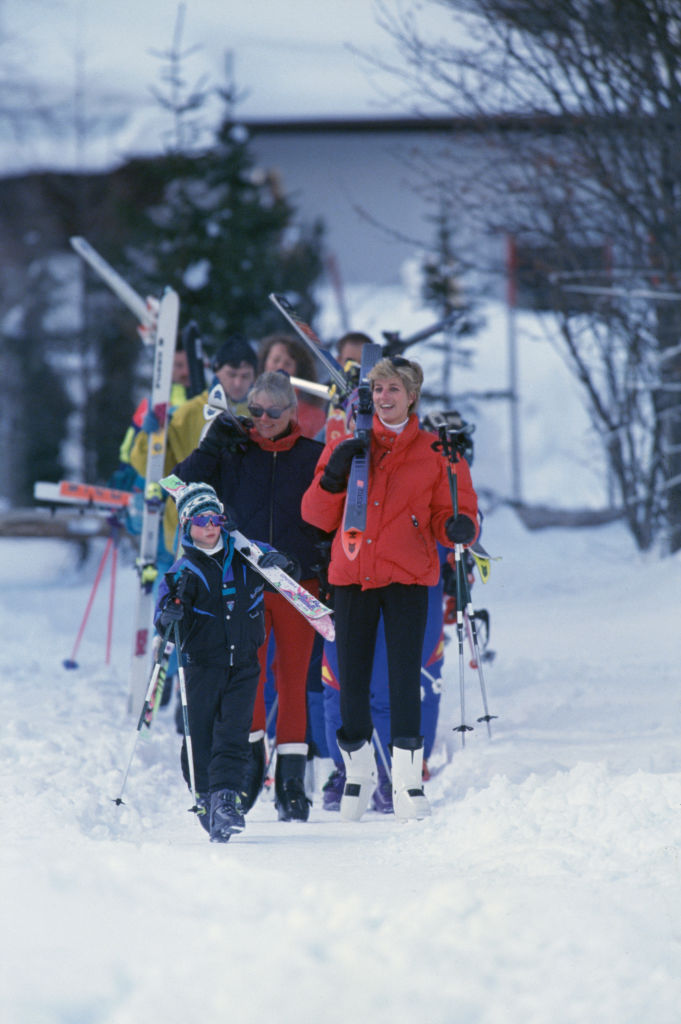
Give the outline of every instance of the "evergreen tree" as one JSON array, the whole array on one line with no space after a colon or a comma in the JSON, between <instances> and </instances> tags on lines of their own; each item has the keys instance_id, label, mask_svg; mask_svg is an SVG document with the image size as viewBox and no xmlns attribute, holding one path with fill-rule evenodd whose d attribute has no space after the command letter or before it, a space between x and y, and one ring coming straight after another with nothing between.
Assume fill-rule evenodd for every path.
<instances>
[{"instance_id":1,"label":"evergreen tree","mask_svg":"<svg viewBox=\"0 0 681 1024\"><path fill-rule=\"evenodd\" d=\"M157 162L160 201L135 218L137 241L127 252L133 265L130 278L157 292L160 285L171 285L181 297L182 321L196 320L210 352L228 335L238 333L252 339L282 328L281 318L267 298L271 291L283 291L294 295L297 308L306 319L313 320L316 310L312 289L323 269L321 249L323 231L320 222L306 228L295 223L295 210L282 191L274 174L256 168L247 131L231 116L232 93L225 93L229 114L217 133L216 145L209 151L195 156L174 152Z\"/></svg>"}]
</instances>

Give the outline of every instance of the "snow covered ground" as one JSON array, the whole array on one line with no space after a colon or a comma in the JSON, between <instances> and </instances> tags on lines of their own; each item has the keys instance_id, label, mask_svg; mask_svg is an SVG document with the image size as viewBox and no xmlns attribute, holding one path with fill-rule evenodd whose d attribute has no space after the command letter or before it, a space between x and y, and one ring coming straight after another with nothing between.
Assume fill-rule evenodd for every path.
<instances>
[{"instance_id":1,"label":"snow covered ground","mask_svg":"<svg viewBox=\"0 0 681 1024\"><path fill-rule=\"evenodd\" d=\"M426 822L404 824L369 812L361 823L345 823L322 809L318 788L309 824L279 823L272 802L263 797L247 819L247 830L225 846L212 846L192 814L177 762L180 743L169 708L140 737L121 808L114 805L134 723L125 712L134 572L129 563L119 568L112 664L104 664L108 579L103 580L79 653L79 670L66 671L61 661L70 655L103 548L97 541L86 564L77 565L75 547L51 540L0 540L0 693L1 849L0 1019L5 1024L118 1024L240 1021L484 1024L678 1024L681 1002L681 785L678 612L680 559L638 554L621 523L587 530L527 532L509 509L498 504L485 518L485 545L498 556L489 583L474 585L473 604L489 608L496 660L485 668L493 738L478 724L461 749L457 659L453 641L448 647L439 736L427 790L434 816ZM525 425L534 440L528 489L541 490L542 468L581 502L592 488L572 465L556 470L564 432L531 430L531 408ZM481 418L480 435L489 438L473 464L477 486L493 488L503 453ZM471 725L482 712L477 674L466 671L466 718ZM558 402L549 384L565 382L553 369L527 399ZM573 442L584 426L569 424Z\"/></svg>"},{"instance_id":2,"label":"snow covered ground","mask_svg":"<svg viewBox=\"0 0 681 1024\"><path fill-rule=\"evenodd\" d=\"M487 546L503 555L486 587L476 583L474 601L490 608L496 660L486 670L493 739L478 725L460 748L457 659L450 643L434 777L426 786L435 813L429 822L404 824L371 813L355 825L322 810L318 795L308 825L279 823L271 802L263 799L249 816L247 831L224 847L211 846L192 814L178 768L179 739L168 710L140 737L122 808L115 805L133 724L125 712L127 635L135 572L120 569L113 665L104 665L106 586L99 594L79 653L80 669L66 672L60 662L70 654L102 548L80 569L66 545L50 541L0 541L2 847L0 855L3 919L0 949L0 1018L7 1024L131 1024L144 1019L164 1021L423 1021L429 1024L642 1024L677 1024L681 1002L681 805L678 602L680 557L661 562L635 553L623 527L527 533L508 510L487 517ZM470 672L466 684L468 722L482 714L477 676Z\"/></svg>"}]
</instances>

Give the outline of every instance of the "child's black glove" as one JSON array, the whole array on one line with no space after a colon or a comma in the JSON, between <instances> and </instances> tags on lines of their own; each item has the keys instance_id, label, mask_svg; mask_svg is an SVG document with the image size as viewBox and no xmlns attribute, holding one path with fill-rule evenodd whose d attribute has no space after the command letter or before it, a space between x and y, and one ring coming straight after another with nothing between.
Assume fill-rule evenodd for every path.
<instances>
[{"instance_id":1,"label":"child's black glove","mask_svg":"<svg viewBox=\"0 0 681 1024\"><path fill-rule=\"evenodd\" d=\"M170 574L165 575L169 586L169 592L164 605L158 617L158 624L163 630L175 623L181 621L188 607L190 607L193 599L190 592L189 576L185 573L180 576L179 580L170 580Z\"/></svg>"},{"instance_id":2,"label":"child's black glove","mask_svg":"<svg viewBox=\"0 0 681 1024\"><path fill-rule=\"evenodd\" d=\"M173 624L182 620L185 610L183 602L176 598L169 598L160 613L158 623L164 629Z\"/></svg>"},{"instance_id":3,"label":"child's black glove","mask_svg":"<svg viewBox=\"0 0 681 1024\"><path fill-rule=\"evenodd\" d=\"M456 544L466 544L472 542L475 537L476 529L474 522L467 516L459 513L456 517L452 516L445 522L445 531L449 540Z\"/></svg>"},{"instance_id":4,"label":"child's black glove","mask_svg":"<svg viewBox=\"0 0 681 1024\"><path fill-rule=\"evenodd\" d=\"M352 460L357 455L365 454L367 447L365 440L350 438L337 445L332 452L323 473L320 484L323 489L331 493L339 493L346 489Z\"/></svg>"},{"instance_id":5,"label":"child's black glove","mask_svg":"<svg viewBox=\"0 0 681 1024\"><path fill-rule=\"evenodd\" d=\"M258 560L258 566L262 568L280 568L286 571L289 564L289 560L287 556L275 550L270 550L263 553Z\"/></svg>"}]
</instances>

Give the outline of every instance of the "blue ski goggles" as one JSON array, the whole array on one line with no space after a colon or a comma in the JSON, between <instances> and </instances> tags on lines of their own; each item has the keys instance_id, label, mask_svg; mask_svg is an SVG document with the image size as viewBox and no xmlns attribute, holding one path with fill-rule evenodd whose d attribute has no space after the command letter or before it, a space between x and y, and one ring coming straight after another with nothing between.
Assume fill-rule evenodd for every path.
<instances>
[{"instance_id":1,"label":"blue ski goggles","mask_svg":"<svg viewBox=\"0 0 681 1024\"><path fill-rule=\"evenodd\" d=\"M287 409L291 408L290 404L282 408L274 407L268 408L258 405L250 405L249 403L248 408L249 415L255 419L260 418L265 415L274 420L279 419Z\"/></svg>"},{"instance_id":2,"label":"blue ski goggles","mask_svg":"<svg viewBox=\"0 0 681 1024\"><path fill-rule=\"evenodd\" d=\"M228 519L224 514L196 514L190 518L191 524L200 527L205 527L209 525L220 527L226 526Z\"/></svg>"}]
</instances>

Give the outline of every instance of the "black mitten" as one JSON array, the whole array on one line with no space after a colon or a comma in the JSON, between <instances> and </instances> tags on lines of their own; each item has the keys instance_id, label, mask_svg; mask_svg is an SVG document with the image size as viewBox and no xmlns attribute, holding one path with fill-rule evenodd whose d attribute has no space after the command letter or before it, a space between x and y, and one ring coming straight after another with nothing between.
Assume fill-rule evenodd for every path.
<instances>
[{"instance_id":1,"label":"black mitten","mask_svg":"<svg viewBox=\"0 0 681 1024\"><path fill-rule=\"evenodd\" d=\"M366 442L356 438L350 438L337 445L332 452L319 484L323 489L331 493L339 493L346 489L352 460L357 455L363 455L366 451Z\"/></svg>"}]
</instances>

